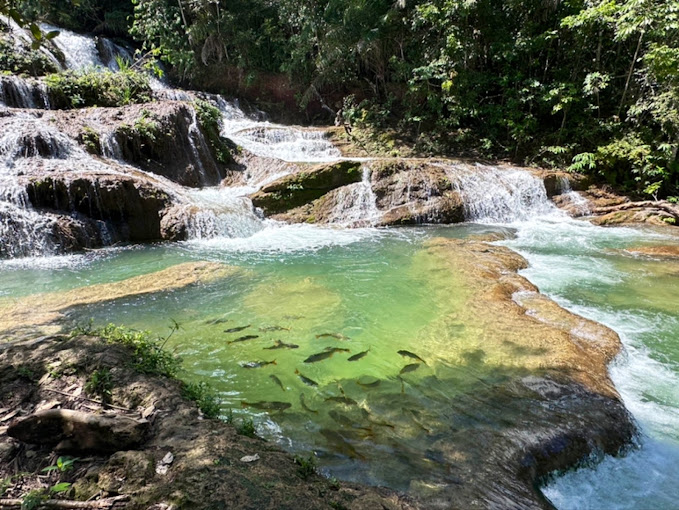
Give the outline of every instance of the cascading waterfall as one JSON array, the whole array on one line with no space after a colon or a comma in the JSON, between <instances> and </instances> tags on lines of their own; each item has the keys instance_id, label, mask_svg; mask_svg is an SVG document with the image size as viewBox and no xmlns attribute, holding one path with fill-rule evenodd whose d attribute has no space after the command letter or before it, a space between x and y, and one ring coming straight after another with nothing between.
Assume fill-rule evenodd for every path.
<instances>
[{"instance_id":1,"label":"cascading waterfall","mask_svg":"<svg viewBox=\"0 0 679 510\"><path fill-rule=\"evenodd\" d=\"M0 76L0 104L8 107L32 109L34 108L49 109L50 105L49 97L46 85L40 81L32 79L27 79L16 76Z\"/></svg>"},{"instance_id":2,"label":"cascading waterfall","mask_svg":"<svg viewBox=\"0 0 679 510\"><path fill-rule=\"evenodd\" d=\"M205 188L200 190L193 190L189 194L191 204L188 211L189 217L187 222L189 239L196 240L224 237L230 238L241 237L247 237L264 228L263 220L257 216L250 200L242 195L237 188Z\"/></svg>"},{"instance_id":3,"label":"cascading waterfall","mask_svg":"<svg viewBox=\"0 0 679 510\"><path fill-rule=\"evenodd\" d=\"M376 197L371 185L371 170L367 165L363 165L362 170L362 179L360 182L345 186L337 190L335 196L335 205L332 212L329 217L329 222L353 227L374 225L379 221L381 214L376 205Z\"/></svg>"},{"instance_id":4,"label":"cascading waterfall","mask_svg":"<svg viewBox=\"0 0 679 510\"><path fill-rule=\"evenodd\" d=\"M326 137L325 133L319 130L295 128L271 123L261 118L254 119L249 117L239 108L237 103L231 103L217 96L214 102L222 114L222 135L232 140L257 156L275 158L291 162L320 162L335 161L341 158L341 153Z\"/></svg>"},{"instance_id":5,"label":"cascading waterfall","mask_svg":"<svg viewBox=\"0 0 679 510\"><path fill-rule=\"evenodd\" d=\"M548 199L543 181L527 171L519 169L505 169L478 164L474 165L442 165L454 189L460 193L464 204L465 218L468 221L486 223L508 223L530 219L554 211L554 204Z\"/></svg>"}]
</instances>

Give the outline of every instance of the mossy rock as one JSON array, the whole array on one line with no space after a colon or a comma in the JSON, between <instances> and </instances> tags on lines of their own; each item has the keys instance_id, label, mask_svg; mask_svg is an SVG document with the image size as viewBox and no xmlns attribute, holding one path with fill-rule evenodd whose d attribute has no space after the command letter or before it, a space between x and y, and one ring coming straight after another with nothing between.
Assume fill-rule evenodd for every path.
<instances>
[{"instance_id":1,"label":"mossy rock","mask_svg":"<svg viewBox=\"0 0 679 510\"><path fill-rule=\"evenodd\" d=\"M287 211L311 202L321 197L330 191L340 187L361 181L362 176L361 163L353 161L342 161L336 163L316 166L308 170L284 177L266 186L260 191L251 196L254 205L263 209L266 214L274 214Z\"/></svg>"}]
</instances>

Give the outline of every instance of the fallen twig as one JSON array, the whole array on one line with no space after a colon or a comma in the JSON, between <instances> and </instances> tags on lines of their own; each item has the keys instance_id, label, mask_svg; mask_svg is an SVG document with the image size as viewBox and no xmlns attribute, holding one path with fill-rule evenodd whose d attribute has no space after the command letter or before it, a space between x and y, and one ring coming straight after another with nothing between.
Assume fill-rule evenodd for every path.
<instances>
[{"instance_id":1,"label":"fallen twig","mask_svg":"<svg viewBox=\"0 0 679 510\"><path fill-rule=\"evenodd\" d=\"M116 503L120 502L129 501L129 495L120 495L114 497L93 501L89 501L85 502L81 501L55 500L46 500L40 503L37 508L53 508L76 509L83 509L112 508ZM0 509L21 508L22 504L22 499L0 499Z\"/></svg>"},{"instance_id":2,"label":"fallen twig","mask_svg":"<svg viewBox=\"0 0 679 510\"><path fill-rule=\"evenodd\" d=\"M135 412L131 409L124 407L106 403L106 404L100 401L86 397L82 396L75 396L63 391L50 388L42 388L42 389L75 399L79 399L87 401L101 405L103 407L109 407L120 410L130 412Z\"/></svg>"}]
</instances>

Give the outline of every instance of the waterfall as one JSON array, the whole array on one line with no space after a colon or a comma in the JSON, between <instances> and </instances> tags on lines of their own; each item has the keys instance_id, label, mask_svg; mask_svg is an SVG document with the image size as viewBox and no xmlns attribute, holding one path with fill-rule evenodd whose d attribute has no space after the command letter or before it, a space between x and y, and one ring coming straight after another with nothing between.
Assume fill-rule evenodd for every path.
<instances>
[{"instance_id":1,"label":"waterfall","mask_svg":"<svg viewBox=\"0 0 679 510\"><path fill-rule=\"evenodd\" d=\"M34 108L49 109L50 105L49 97L47 87L43 82L33 79L27 79L16 76L11 75L7 76L0 76L0 104L8 107L33 109Z\"/></svg>"},{"instance_id":2,"label":"waterfall","mask_svg":"<svg viewBox=\"0 0 679 510\"><path fill-rule=\"evenodd\" d=\"M552 212L556 209L547 196L543 181L526 170L511 168L501 168L478 164L474 165L457 164L453 165L440 165L445 171L454 189L459 192L463 201L466 221L485 223L507 223L526 220Z\"/></svg>"},{"instance_id":3,"label":"waterfall","mask_svg":"<svg viewBox=\"0 0 679 510\"><path fill-rule=\"evenodd\" d=\"M247 150L258 156L274 158L290 162L322 162L335 161L341 158L341 153L327 138L323 131L279 125L263 120L261 114L251 118L235 103L231 103L218 96L213 96L214 105L222 112L222 135L230 139Z\"/></svg>"},{"instance_id":4,"label":"waterfall","mask_svg":"<svg viewBox=\"0 0 679 510\"><path fill-rule=\"evenodd\" d=\"M580 194L572 189L570 182L566 177L561 176L558 178L559 188L562 191L560 195L560 207L564 209L575 217L588 216L591 212L589 202Z\"/></svg>"},{"instance_id":5,"label":"waterfall","mask_svg":"<svg viewBox=\"0 0 679 510\"><path fill-rule=\"evenodd\" d=\"M328 218L328 222L349 226L358 227L374 225L379 221L381 214L376 205L376 197L372 189L371 182L371 170L366 164L362 168L362 180L356 183L341 187L334 192L334 196L335 204Z\"/></svg>"},{"instance_id":6,"label":"waterfall","mask_svg":"<svg viewBox=\"0 0 679 510\"><path fill-rule=\"evenodd\" d=\"M207 239L219 237L226 237L230 238L250 236L264 228L263 220L257 216L250 200L239 194L238 188L205 188L190 192L190 206L188 206L188 216L187 227L189 239Z\"/></svg>"}]
</instances>

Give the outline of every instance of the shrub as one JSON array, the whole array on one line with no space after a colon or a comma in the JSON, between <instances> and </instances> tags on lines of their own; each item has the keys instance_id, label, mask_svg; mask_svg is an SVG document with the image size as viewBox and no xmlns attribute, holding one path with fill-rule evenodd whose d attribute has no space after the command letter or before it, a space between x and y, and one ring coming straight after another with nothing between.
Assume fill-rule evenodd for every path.
<instances>
[{"instance_id":1,"label":"shrub","mask_svg":"<svg viewBox=\"0 0 679 510\"><path fill-rule=\"evenodd\" d=\"M152 101L152 94L148 77L144 74L130 69L119 72L90 70L78 72L72 71L48 75L45 80L49 90L51 101L57 106L67 108L78 108L92 106L111 107Z\"/></svg>"}]
</instances>

